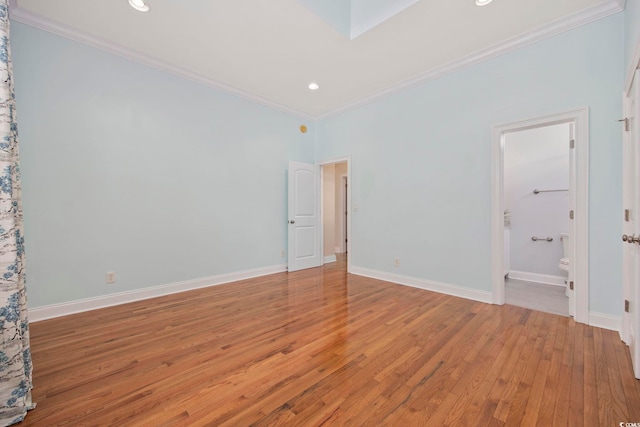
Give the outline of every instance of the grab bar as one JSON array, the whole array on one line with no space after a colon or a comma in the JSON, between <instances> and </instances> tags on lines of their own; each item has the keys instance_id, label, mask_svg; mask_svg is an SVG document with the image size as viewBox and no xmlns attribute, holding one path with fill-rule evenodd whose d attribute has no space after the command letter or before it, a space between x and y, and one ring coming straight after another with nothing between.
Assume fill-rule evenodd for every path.
<instances>
[{"instance_id":1,"label":"grab bar","mask_svg":"<svg viewBox=\"0 0 640 427\"><path fill-rule=\"evenodd\" d=\"M552 237L540 238L532 235L531 240L535 242L536 241L541 241L552 242L553 240L553 238Z\"/></svg>"},{"instance_id":2,"label":"grab bar","mask_svg":"<svg viewBox=\"0 0 640 427\"><path fill-rule=\"evenodd\" d=\"M533 192L534 194L538 194L544 192L558 192L569 191L569 189L565 189L547 190L542 190L534 189Z\"/></svg>"}]
</instances>

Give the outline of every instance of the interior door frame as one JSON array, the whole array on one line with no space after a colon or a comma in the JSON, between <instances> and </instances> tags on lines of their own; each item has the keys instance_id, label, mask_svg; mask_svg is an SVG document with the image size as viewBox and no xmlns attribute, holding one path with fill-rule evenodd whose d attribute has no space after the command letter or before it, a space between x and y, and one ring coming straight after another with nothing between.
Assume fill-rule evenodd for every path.
<instances>
[{"instance_id":1,"label":"interior door frame","mask_svg":"<svg viewBox=\"0 0 640 427\"><path fill-rule=\"evenodd\" d=\"M640 42L638 42L635 47L634 53L629 65L623 89L623 107L624 117L629 117L629 112L628 97L633 88L634 80L636 77L636 70L640 70ZM640 319L634 318L634 316L640 316L639 312L637 310L627 314L625 313L622 314L622 324L620 330L620 335L623 341L627 344L631 344L630 339L629 322L633 322L635 327L640 324ZM640 346L640 333L636 330L633 344L637 347ZM628 292L633 290L626 289L626 285L623 285L623 300L627 298ZM635 377L640 379L640 372L634 371ZM640 290L635 289L635 298L640 294ZM629 348L630 353L638 350L637 348ZM623 138L629 137L624 134ZM640 102L636 98L636 103ZM640 84L637 80L636 85ZM623 270L623 274L627 273Z\"/></svg>"},{"instance_id":2,"label":"interior door frame","mask_svg":"<svg viewBox=\"0 0 640 427\"><path fill-rule=\"evenodd\" d=\"M491 210L492 232L492 304L503 305L505 302L504 258L504 225L503 221L504 203L504 148L506 135L510 133L557 124L574 123L575 140L573 176L571 178L575 184L575 192L571 208L574 212L574 220L569 223L572 237L571 254L573 279L576 284L574 292L574 318L576 322L589 324L589 286L588 263L588 217L589 139L589 108L581 109L494 126L492 132L492 199Z\"/></svg>"},{"instance_id":3,"label":"interior door frame","mask_svg":"<svg viewBox=\"0 0 640 427\"><path fill-rule=\"evenodd\" d=\"M324 205L323 207L324 182L323 178L324 170L323 166L341 163L347 163L347 173L346 175L348 184L347 189L347 204L346 208L347 212L347 239L346 252L348 253L347 258L347 272L351 273L352 257L352 212L351 207L352 203L351 166L351 156L347 156L321 161L316 163L321 168L321 176L320 180L321 184L320 197L321 210L320 231L321 248L324 248Z\"/></svg>"},{"instance_id":4,"label":"interior door frame","mask_svg":"<svg viewBox=\"0 0 640 427\"><path fill-rule=\"evenodd\" d=\"M347 209L348 204L346 199L349 186L349 180L347 174L343 174L339 176L340 184L340 216L343 217L341 226L340 237L341 235L340 247L341 253L348 253L347 247L348 239L347 235L348 233L348 223L349 215L345 213Z\"/></svg>"}]
</instances>

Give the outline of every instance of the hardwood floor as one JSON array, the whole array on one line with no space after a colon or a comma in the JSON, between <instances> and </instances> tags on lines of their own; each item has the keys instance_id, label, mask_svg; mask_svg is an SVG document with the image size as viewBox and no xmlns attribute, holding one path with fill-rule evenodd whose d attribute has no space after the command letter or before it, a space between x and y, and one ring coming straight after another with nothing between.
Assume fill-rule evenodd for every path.
<instances>
[{"instance_id":1,"label":"hardwood floor","mask_svg":"<svg viewBox=\"0 0 640 427\"><path fill-rule=\"evenodd\" d=\"M628 352L616 333L575 323L572 319L513 306L494 306L347 274L342 263L288 274L283 273L31 324L36 409L30 411L22 425L123 426L188 426L210 425L245 426L292 425L406 426L563 425L616 426L621 422L640 422L640 381L633 379Z\"/></svg>"}]
</instances>

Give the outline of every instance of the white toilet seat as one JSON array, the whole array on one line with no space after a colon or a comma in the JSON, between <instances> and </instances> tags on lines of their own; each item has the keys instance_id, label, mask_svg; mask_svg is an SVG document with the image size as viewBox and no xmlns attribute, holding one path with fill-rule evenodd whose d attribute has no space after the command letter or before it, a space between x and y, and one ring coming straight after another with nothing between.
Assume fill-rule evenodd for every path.
<instances>
[{"instance_id":1,"label":"white toilet seat","mask_svg":"<svg viewBox=\"0 0 640 427\"><path fill-rule=\"evenodd\" d=\"M561 258L558 267L561 269L567 271L569 270L569 258Z\"/></svg>"}]
</instances>

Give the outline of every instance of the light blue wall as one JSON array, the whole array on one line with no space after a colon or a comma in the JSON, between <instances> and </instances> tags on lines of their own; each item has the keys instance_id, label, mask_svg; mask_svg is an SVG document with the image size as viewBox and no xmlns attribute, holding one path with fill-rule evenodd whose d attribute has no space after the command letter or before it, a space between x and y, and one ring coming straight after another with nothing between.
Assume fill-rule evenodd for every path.
<instances>
[{"instance_id":1,"label":"light blue wall","mask_svg":"<svg viewBox=\"0 0 640 427\"><path fill-rule=\"evenodd\" d=\"M73 300L285 263L280 253L286 246L286 171L288 159L313 162L313 124L304 136L298 129L302 119L286 114L12 21L12 43L20 137L28 275L29 304L31 308ZM117 284L104 284L106 271L116 271Z\"/></svg>"},{"instance_id":2,"label":"light blue wall","mask_svg":"<svg viewBox=\"0 0 640 427\"><path fill-rule=\"evenodd\" d=\"M590 107L590 269L590 310L613 315L621 314L621 177L621 133L617 120L621 114L621 93L623 69L623 14L618 14L518 50L484 63L321 121L317 125L316 160L352 155L353 204L359 206L352 219L352 265L487 291L491 291L491 126L586 107ZM393 265L395 256L401 259L399 268Z\"/></svg>"},{"instance_id":3,"label":"light blue wall","mask_svg":"<svg viewBox=\"0 0 640 427\"><path fill-rule=\"evenodd\" d=\"M618 14L334 117L322 120L303 135L297 128L304 120L17 23L11 26L22 162L30 308L249 269L284 264L279 252L286 247L286 168L288 160L314 161L352 155L353 203L360 208L353 216L353 265L488 291L491 287L490 171L491 126L589 106L590 110L590 311L619 315L621 296L621 251L620 242L621 176L620 97L625 56L623 14ZM106 286L103 274L116 270L118 283ZM400 267L392 266L395 256L401 259Z\"/></svg>"},{"instance_id":4,"label":"light blue wall","mask_svg":"<svg viewBox=\"0 0 640 427\"><path fill-rule=\"evenodd\" d=\"M640 0L626 0L625 17L625 72L628 72L634 54L637 47L640 43Z\"/></svg>"}]
</instances>

